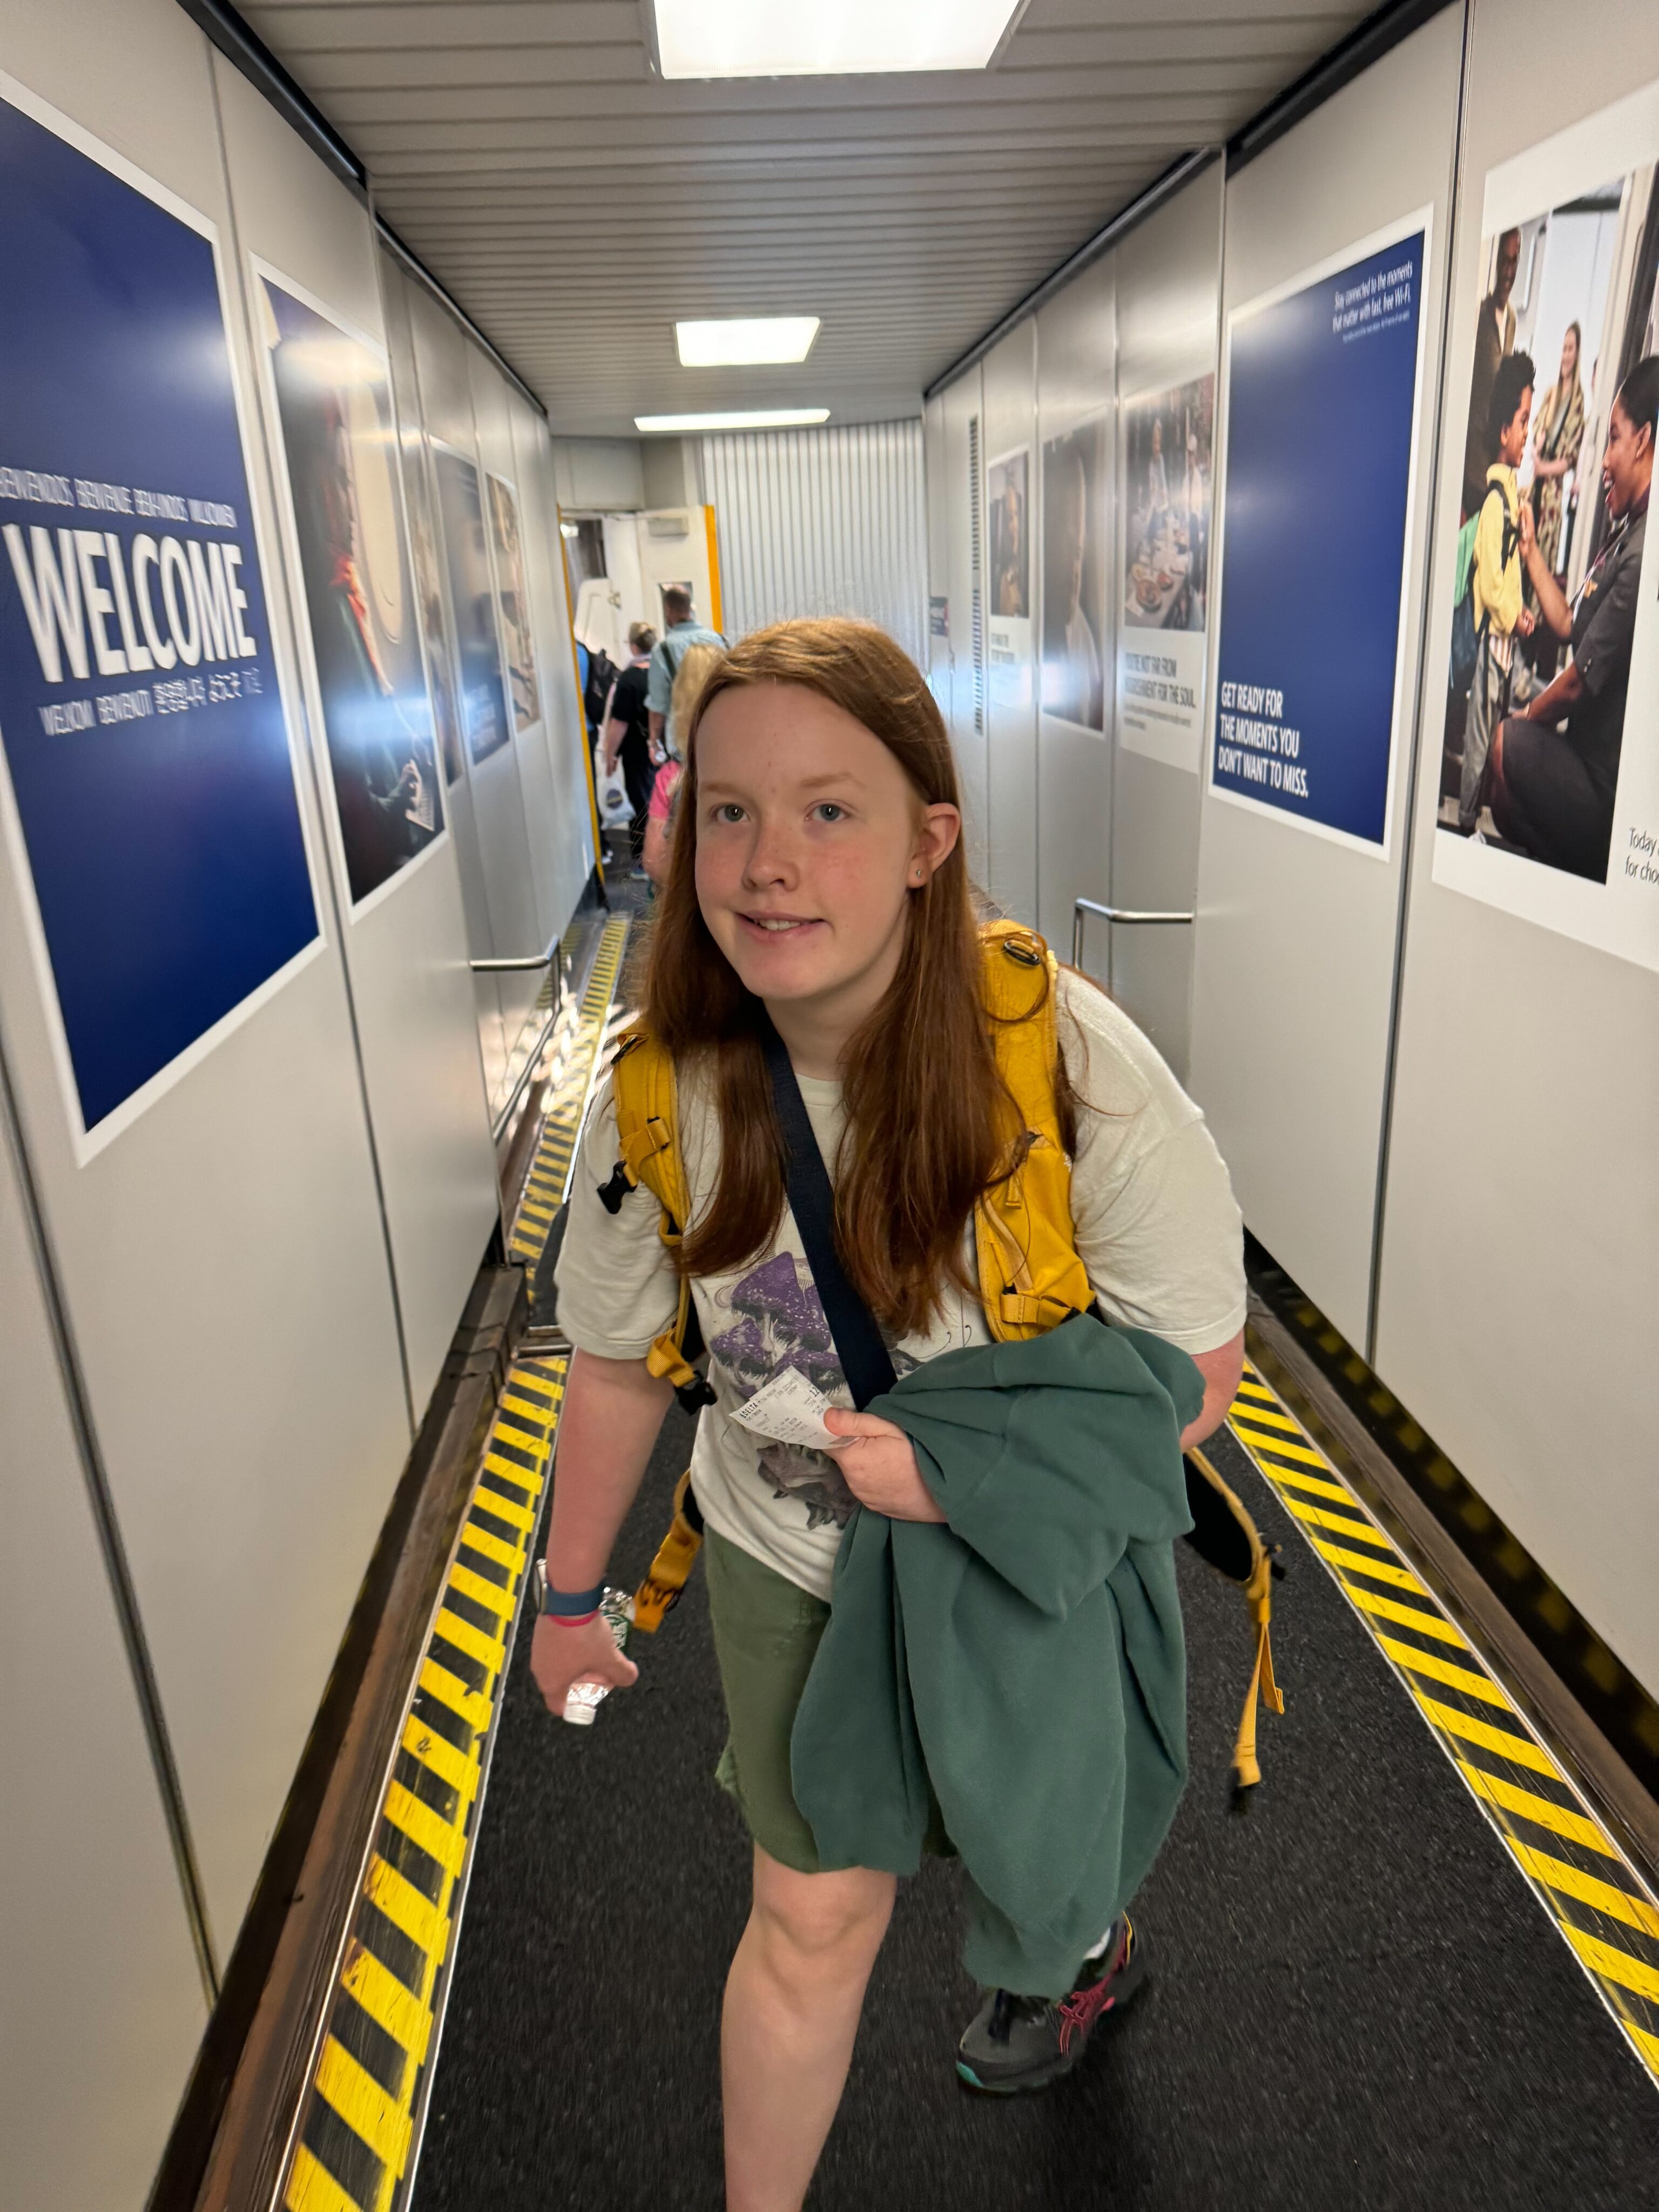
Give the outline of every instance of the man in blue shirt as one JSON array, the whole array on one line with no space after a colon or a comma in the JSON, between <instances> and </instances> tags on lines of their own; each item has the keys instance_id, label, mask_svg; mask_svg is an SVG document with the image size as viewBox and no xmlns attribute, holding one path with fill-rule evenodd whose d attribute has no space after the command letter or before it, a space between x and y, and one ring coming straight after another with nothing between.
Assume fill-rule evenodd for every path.
<instances>
[{"instance_id":1,"label":"man in blue shirt","mask_svg":"<svg viewBox=\"0 0 1659 2212\"><path fill-rule=\"evenodd\" d=\"M716 631L696 621L690 590L672 584L663 590L663 603L666 629L652 653L647 692L650 735L653 750L659 758L671 748L678 750L677 734L667 728L674 678L685 654L696 644L709 644L724 650L727 641Z\"/></svg>"}]
</instances>

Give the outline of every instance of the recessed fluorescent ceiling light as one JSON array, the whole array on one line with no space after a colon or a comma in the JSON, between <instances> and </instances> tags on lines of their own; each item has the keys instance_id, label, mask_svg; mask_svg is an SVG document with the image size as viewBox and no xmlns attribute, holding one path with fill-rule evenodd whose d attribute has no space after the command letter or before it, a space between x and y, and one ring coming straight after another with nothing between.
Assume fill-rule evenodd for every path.
<instances>
[{"instance_id":1,"label":"recessed fluorescent ceiling light","mask_svg":"<svg viewBox=\"0 0 1659 2212\"><path fill-rule=\"evenodd\" d=\"M989 64L1018 4L1016 0L834 0L815 6L780 6L777 0L655 0L659 57L664 77L672 79L983 69Z\"/></svg>"},{"instance_id":2,"label":"recessed fluorescent ceiling light","mask_svg":"<svg viewBox=\"0 0 1659 2212\"><path fill-rule=\"evenodd\" d=\"M820 318L799 316L678 321L675 327L680 364L691 367L799 363L807 357L820 327Z\"/></svg>"},{"instance_id":3,"label":"recessed fluorescent ceiling light","mask_svg":"<svg viewBox=\"0 0 1659 2212\"><path fill-rule=\"evenodd\" d=\"M821 424L829 418L830 409L823 407L640 416L635 418L637 429L642 433L682 434L797 427Z\"/></svg>"}]
</instances>

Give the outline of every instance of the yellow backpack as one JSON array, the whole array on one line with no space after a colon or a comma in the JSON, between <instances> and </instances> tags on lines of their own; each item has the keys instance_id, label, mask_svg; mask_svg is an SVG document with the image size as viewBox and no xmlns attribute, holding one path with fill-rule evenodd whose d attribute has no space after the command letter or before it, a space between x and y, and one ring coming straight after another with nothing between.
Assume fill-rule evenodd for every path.
<instances>
[{"instance_id":1,"label":"yellow backpack","mask_svg":"<svg viewBox=\"0 0 1659 2212\"><path fill-rule=\"evenodd\" d=\"M974 1208L976 1266L988 1327L997 1341L1034 1337L1093 1307L1094 1294L1075 1244L1070 1200L1071 1163L1061 1139L1056 1094L1058 963L1040 935L1001 919L981 927L981 988L1006 1097L1002 1135L1013 1169ZM641 1028L624 1036L611 1068L620 1159L599 1196L614 1213L628 1190L644 1183L659 1203L659 1235L671 1253L682 1241L691 1204L678 1143L674 1070L670 1054ZM1224 1573L1243 1586L1256 1632L1255 1663L1233 1762L1240 1792L1260 1780L1254 1741L1258 1691L1275 1711L1283 1712L1268 1642L1272 1561L1245 1508L1202 1454L1188 1456L1188 1486L1200 1551ZM676 1488L674 1522L635 1599L635 1626L653 1633L684 1589L702 1542L702 1525L687 1473ZM693 1365L699 1346L688 1278L680 1276L677 1316L647 1354L650 1372L670 1380L689 1411L712 1401L714 1394Z\"/></svg>"}]
</instances>

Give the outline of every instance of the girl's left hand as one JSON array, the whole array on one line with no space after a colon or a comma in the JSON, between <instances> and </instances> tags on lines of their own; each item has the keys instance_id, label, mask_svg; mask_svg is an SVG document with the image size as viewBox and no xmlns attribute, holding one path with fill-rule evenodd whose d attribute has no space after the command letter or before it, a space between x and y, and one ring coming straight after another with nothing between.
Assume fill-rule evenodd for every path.
<instances>
[{"instance_id":1,"label":"girl's left hand","mask_svg":"<svg viewBox=\"0 0 1659 2212\"><path fill-rule=\"evenodd\" d=\"M832 1407L824 1416L824 1424L836 1437L848 1439L835 1456L854 1495L865 1507L894 1519L939 1523L946 1519L920 1474L910 1438L901 1427L880 1418Z\"/></svg>"}]
</instances>

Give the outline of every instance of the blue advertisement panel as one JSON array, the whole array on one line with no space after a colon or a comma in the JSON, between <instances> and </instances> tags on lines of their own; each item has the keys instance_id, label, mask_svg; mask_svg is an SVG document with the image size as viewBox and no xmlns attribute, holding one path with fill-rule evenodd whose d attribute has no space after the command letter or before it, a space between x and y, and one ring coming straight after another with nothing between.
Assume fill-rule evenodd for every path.
<instances>
[{"instance_id":1,"label":"blue advertisement panel","mask_svg":"<svg viewBox=\"0 0 1659 2212\"><path fill-rule=\"evenodd\" d=\"M1218 680L1210 787L1385 852L1397 701L1406 544L1414 445L1425 231L1420 228L1268 302L1243 309L1231 320Z\"/></svg>"},{"instance_id":2,"label":"blue advertisement panel","mask_svg":"<svg viewBox=\"0 0 1659 2212\"><path fill-rule=\"evenodd\" d=\"M278 694L213 246L201 229L11 104L0 100L0 732L82 1123L89 1133L314 941L318 927L282 704Z\"/></svg>"},{"instance_id":3,"label":"blue advertisement panel","mask_svg":"<svg viewBox=\"0 0 1659 2212\"><path fill-rule=\"evenodd\" d=\"M440 514L461 675L463 715L471 759L477 764L507 744L510 734L478 471L473 463L443 447L434 448Z\"/></svg>"}]
</instances>

